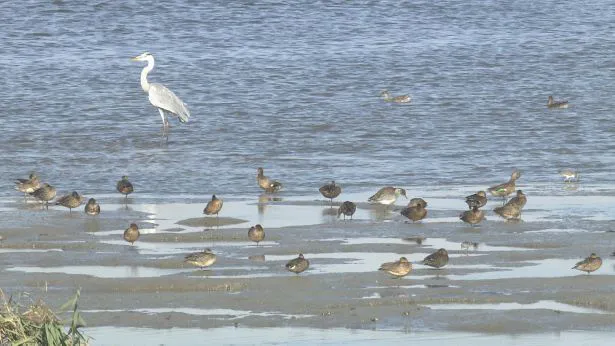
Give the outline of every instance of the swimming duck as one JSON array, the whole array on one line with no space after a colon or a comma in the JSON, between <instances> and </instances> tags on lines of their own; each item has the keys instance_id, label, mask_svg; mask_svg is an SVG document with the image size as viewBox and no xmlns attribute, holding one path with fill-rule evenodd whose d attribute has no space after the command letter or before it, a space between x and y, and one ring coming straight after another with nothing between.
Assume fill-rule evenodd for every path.
<instances>
[{"instance_id":1,"label":"swimming duck","mask_svg":"<svg viewBox=\"0 0 615 346\"><path fill-rule=\"evenodd\" d=\"M40 188L40 182L38 177L35 173L31 172L28 179L17 179L15 182L15 188L16 190L24 193L24 197L33 192L37 189Z\"/></svg>"},{"instance_id":2,"label":"swimming duck","mask_svg":"<svg viewBox=\"0 0 615 346\"><path fill-rule=\"evenodd\" d=\"M100 212L100 207L96 200L94 198L90 198L85 206L85 210L86 214L91 215L98 215Z\"/></svg>"},{"instance_id":3,"label":"swimming duck","mask_svg":"<svg viewBox=\"0 0 615 346\"><path fill-rule=\"evenodd\" d=\"M203 211L203 214L207 215L211 215L216 214L217 217L223 205L223 200L219 198L214 194L213 196L212 194L212 198L207 204Z\"/></svg>"},{"instance_id":4,"label":"swimming duck","mask_svg":"<svg viewBox=\"0 0 615 346\"><path fill-rule=\"evenodd\" d=\"M287 270L295 273L298 274L304 271L309 268L309 262L307 259L306 260L301 252L298 257L289 261L285 266Z\"/></svg>"},{"instance_id":5,"label":"swimming duck","mask_svg":"<svg viewBox=\"0 0 615 346\"><path fill-rule=\"evenodd\" d=\"M282 187L281 183L277 181L269 179L268 177L264 175L264 171L262 167L257 168L257 180L259 187L260 187L268 193L274 193L280 191Z\"/></svg>"},{"instance_id":6,"label":"swimming duck","mask_svg":"<svg viewBox=\"0 0 615 346\"><path fill-rule=\"evenodd\" d=\"M499 197L503 197L504 201L506 201L507 196L514 192L516 188L515 183L521 176L521 172L515 169L512 173L510 180L504 183L490 187L486 190L494 196Z\"/></svg>"},{"instance_id":7,"label":"swimming duck","mask_svg":"<svg viewBox=\"0 0 615 346\"><path fill-rule=\"evenodd\" d=\"M584 260L577 263L575 265L572 269L576 269L581 271L585 271L589 276L589 273L595 271L601 267L602 263L602 261L600 257L599 257L594 253L593 253L588 257L584 259Z\"/></svg>"},{"instance_id":8,"label":"swimming duck","mask_svg":"<svg viewBox=\"0 0 615 346\"><path fill-rule=\"evenodd\" d=\"M333 199L339 196L341 192L342 191L340 186L335 184L335 180L330 182L332 183L324 185L323 186L319 188L319 192L326 198L330 199L331 203Z\"/></svg>"},{"instance_id":9,"label":"swimming duck","mask_svg":"<svg viewBox=\"0 0 615 346\"><path fill-rule=\"evenodd\" d=\"M408 261L406 257L401 257L398 261L382 263L378 270L387 272L392 275L396 278L400 278L407 275L411 272L412 268L412 264Z\"/></svg>"},{"instance_id":10,"label":"swimming duck","mask_svg":"<svg viewBox=\"0 0 615 346\"><path fill-rule=\"evenodd\" d=\"M257 243L257 246L259 242L264 240L265 236L264 228L259 224L256 225L251 227L248 232L248 238L252 241Z\"/></svg>"},{"instance_id":11,"label":"swimming duck","mask_svg":"<svg viewBox=\"0 0 615 346\"><path fill-rule=\"evenodd\" d=\"M131 223L129 227L124 231L123 237L126 241L131 243L132 246L136 240L137 241L140 235L140 233L138 227L135 223Z\"/></svg>"},{"instance_id":12,"label":"swimming duck","mask_svg":"<svg viewBox=\"0 0 615 346\"><path fill-rule=\"evenodd\" d=\"M564 169L559 172L559 174L564 178L564 182L578 182L579 180L579 173L577 170L569 169Z\"/></svg>"},{"instance_id":13,"label":"swimming duck","mask_svg":"<svg viewBox=\"0 0 615 346\"><path fill-rule=\"evenodd\" d=\"M199 267L203 269L212 265L216 262L217 258L215 254L209 249L203 250L205 251L192 253L185 256L184 262Z\"/></svg>"},{"instance_id":14,"label":"swimming duck","mask_svg":"<svg viewBox=\"0 0 615 346\"><path fill-rule=\"evenodd\" d=\"M547 107L550 108L562 108L560 109L568 108L568 101L566 100L561 100L555 101L553 97L554 96L549 95L548 100Z\"/></svg>"},{"instance_id":15,"label":"swimming duck","mask_svg":"<svg viewBox=\"0 0 615 346\"><path fill-rule=\"evenodd\" d=\"M402 195L407 198L406 194L406 190L402 188L390 187L383 187L375 194L367 200L372 203L376 203L385 205L389 205L394 204L399 196Z\"/></svg>"},{"instance_id":16,"label":"swimming duck","mask_svg":"<svg viewBox=\"0 0 615 346\"><path fill-rule=\"evenodd\" d=\"M125 195L126 200L127 200L127 196L134 191L132 183L129 181L127 176L122 176L121 180L117 182L116 187L117 191Z\"/></svg>"},{"instance_id":17,"label":"swimming duck","mask_svg":"<svg viewBox=\"0 0 615 346\"><path fill-rule=\"evenodd\" d=\"M72 208L76 208L80 206L82 203L84 199L85 198L77 193L79 192L73 191L71 194L63 196L58 199L55 204L63 206L69 208L69 212L72 212Z\"/></svg>"},{"instance_id":18,"label":"swimming duck","mask_svg":"<svg viewBox=\"0 0 615 346\"><path fill-rule=\"evenodd\" d=\"M435 252L425 257L421 264L436 268L440 268L444 266L448 263L449 258L447 250L443 248L441 248Z\"/></svg>"},{"instance_id":19,"label":"swimming duck","mask_svg":"<svg viewBox=\"0 0 615 346\"><path fill-rule=\"evenodd\" d=\"M459 217L461 220L471 225L474 225L480 223L485 218L484 216L484 212L481 210L476 206L474 206L471 210L465 211L460 214Z\"/></svg>"},{"instance_id":20,"label":"swimming duck","mask_svg":"<svg viewBox=\"0 0 615 346\"><path fill-rule=\"evenodd\" d=\"M343 214L344 215L344 219L345 221L346 216L350 216L351 219L356 210L356 204L350 201L344 201L340 206L337 213L338 217Z\"/></svg>"},{"instance_id":21,"label":"swimming duck","mask_svg":"<svg viewBox=\"0 0 615 346\"><path fill-rule=\"evenodd\" d=\"M45 182L42 186L30 193L30 195L34 197L42 202L44 202L48 210L48 207L49 201L53 200L54 199L56 195L56 188L46 183Z\"/></svg>"},{"instance_id":22,"label":"swimming duck","mask_svg":"<svg viewBox=\"0 0 615 346\"><path fill-rule=\"evenodd\" d=\"M414 222L421 220L425 218L427 214L427 210L424 208L427 206L427 202L420 198L413 198L409 203L407 207L401 210L400 214L406 217Z\"/></svg>"},{"instance_id":23,"label":"swimming duck","mask_svg":"<svg viewBox=\"0 0 615 346\"><path fill-rule=\"evenodd\" d=\"M468 205L469 209L472 209L475 205L478 209L486 205L487 201L486 193L483 191L478 191L477 193L467 196L466 196L465 200Z\"/></svg>"},{"instance_id":24,"label":"swimming duck","mask_svg":"<svg viewBox=\"0 0 615 346\"><path fill-rule=\"evenodd\" d=\"M380 94L384 101L398 103L407 103L411 102L411 97L408 95L401 95L392 97L388 90L383 90Z\"/></svg>"}]
</instances>

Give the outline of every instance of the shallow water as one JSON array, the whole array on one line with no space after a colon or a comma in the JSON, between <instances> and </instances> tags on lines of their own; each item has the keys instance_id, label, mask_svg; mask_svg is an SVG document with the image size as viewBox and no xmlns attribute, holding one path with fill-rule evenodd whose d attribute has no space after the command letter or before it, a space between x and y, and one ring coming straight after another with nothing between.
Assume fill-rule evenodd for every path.
<instances>
[{"instance_id":1,"label":"shallow water","mask_svg":"<svg viewBox=\"0 0 615 346\"><path fill-rule=\"evenodd\" d=\"M127 278L150 277L157 277L176 274L184 272L191 272L196 269L166 269L138 266L63 266L61 267L18 267L6 268L7 271L19 271L29 273L62 273L74 275L85 275L103 278Z\"/></svg>"},{"instance_id":2,"label":"shallow water","mask_svg":"<svg viewBox=\"0 0 615 346\"><path fill-rule=\"evenodd\" d=\"M206 316L222 320L233 320L240 319L252 316L263 317L280 317L284 319L301 318L307 318L314 317L311 315L301 315L285 314L277 312L258 312L242 310L228 309L209 309L187 308L142 308L144 309L124 310L84 310L81 312L90 313L132 312L136 312L146 314L158 314L179 313L197 316Z\"/></svg>"},{"instance_id":3,"label":"shallow water","mask_svg":"<svg viewBox=\"0 0 615 346\"><path fill-rule=\"evenodd\" d=\"M541 309L554 310L564 312L591 314L610 314L610 312L604 311L599 309L583 307L546 300L528 304L512 303L482 304L434 304L424 305L432 309L439 310L467 310L465 309L474 310L532 310Z\"/></svg>"}]
</instances>

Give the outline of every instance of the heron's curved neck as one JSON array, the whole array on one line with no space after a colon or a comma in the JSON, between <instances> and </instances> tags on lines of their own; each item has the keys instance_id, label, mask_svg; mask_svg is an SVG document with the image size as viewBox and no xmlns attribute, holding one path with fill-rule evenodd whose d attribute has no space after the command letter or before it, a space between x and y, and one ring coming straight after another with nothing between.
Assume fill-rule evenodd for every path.
<instances>
[{"instance_id":1,"label":"heron's curved neck","mask_svg":"<svg viewBox=\"0 0 615 346\"><path fill-rule=\"evenodd\" d=\"M147 76L150 71L153 70L155 62L154 63L154 58L153 56L149 56L146 58L148 63L147 66L145 66L141 72L140 81L142 88L145 92L149 92L150 85L147 79Z\"/></svg>"}]
</instances>

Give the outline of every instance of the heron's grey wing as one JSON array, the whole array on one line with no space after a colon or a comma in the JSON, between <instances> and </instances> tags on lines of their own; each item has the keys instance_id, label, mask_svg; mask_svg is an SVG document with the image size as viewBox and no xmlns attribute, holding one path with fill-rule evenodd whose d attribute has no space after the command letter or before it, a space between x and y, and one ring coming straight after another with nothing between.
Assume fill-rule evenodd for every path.
<instances>
[{"instance_id":1,"label":"heron's grey wing","mask_svg":"<svg viewBox=\"0 0 615 346\"><path fill-rule=\"evenodd\" d=\"M151 83L149 91L149 101L155 106L178 116L181 122L187 122L190 116L190 113L183 101L170 90L163 85L155 83Z\"/></svg>"}]
</instances>

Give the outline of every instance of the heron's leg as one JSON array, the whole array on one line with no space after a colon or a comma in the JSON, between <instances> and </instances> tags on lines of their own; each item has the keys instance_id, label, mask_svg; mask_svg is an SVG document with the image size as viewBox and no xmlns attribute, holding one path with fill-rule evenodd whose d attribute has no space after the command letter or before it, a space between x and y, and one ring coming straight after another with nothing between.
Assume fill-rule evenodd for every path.
<instances>
[{"instance_id":1,"label":"heron's leg","mask_svg":"<svg viewBox=\"0 0 615 346\"><path fill-rule=\"evenodd\" d=\"M158 108L159 112L160 113L164 128L165 126L166 128L167 123L164 111L160 108Z\"/></svg>"}]
</instances>

